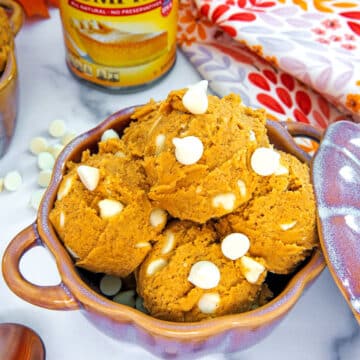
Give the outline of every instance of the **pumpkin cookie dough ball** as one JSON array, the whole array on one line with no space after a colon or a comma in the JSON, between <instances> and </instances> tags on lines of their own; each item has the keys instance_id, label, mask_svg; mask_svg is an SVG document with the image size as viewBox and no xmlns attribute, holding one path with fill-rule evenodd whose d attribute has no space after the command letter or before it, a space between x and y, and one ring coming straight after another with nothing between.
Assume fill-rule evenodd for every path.
<instances>
[{"instance_id":1,"label":"pumpkin cookie dough ball","mask_svg":"<svg viewBox=\"0 0 360 360\"><path fill-rule=\"evenodd\" d=\"M236 313L246 311L256 307L263 299L269 295L268 289L263 287L266 271L263 265L256 258L244 257L234 260L229 259L223 254L220 242L214 229L209 225L199 225L186 221L177 221L170 224L158 240L141 266L137 276L137 290L144 300L144 305L151 315L161 319L173 321L196 321L221 315Z\"/></svg>"},{"instance_id":2,"label":"pumpkin cookie dough ball","mask_svg":"<svg viewBox=\"0 0 360 360\"><path fill-rule=\"evenodd\" d=\"M247 170L250 156L258 146L268 146L265 125L265 112L248 108L242 105L239 96L232 94L220 99L215 96L207 96L208 106L203 114L194 114L185 107L183 101L186 95L186 90L171 92L165 101L158 103L152 102L138 109L132 117L137 120L126 129L123 139L132 156L143 157L144 167L151 186L149 196L157 206L165 209L174 217L203 223L214 217L220 217L233 211L251 197L254 186L254 175Z\"/></svg>"},{"instance_id":3,"label":"pumpkin cookie dough ball","mask_svg":"<svg viewBox=\"0 0 360 360\"><path fill-rule=\"evenodd\" d=\"M250 240L249 255L263 259L267 270L279 274L287 274L292 272L310 253L312 249L318 245L316 226L315 201L312 186L309 181L308 169L293 158L290 162L295 162L295 169L290 167L290 175L287 176L287 189L275 188L267 194L255 197L247 204L241 207L237 211L222 218L216 226L217 230L223 236L229 233L238 232L245 234ZM298 177L293 174L303 167L303 174Z\"/></svg>"},{"instance_id":4,"label":"pumpkin cookie dough ball","mask_svg":"<svg viewBox=\"0 0 360 360\"><path fill-rule=\"evenodd\" d=\"M3 7L0 7L0 74L4 71L8 57L9 52L10 50L13 46L13 34L9 21L7 14Z\"/></svg>"},{"instance_id":5,"label":"pumpkin cookie dough ball","mask_svg":"<svg viewBox=\"0 0 360 360\"><path fill-rule=\"evenodd\" d=\"M69 163L70 170L60 185L54 209L50 212L50 219L64 244L75 259L77 265L93 272L102 272L116 276L125 277L134 271L143 260L152 247L152 241L165 225L167 220L167 213L161 209L154 207L146 196L147 185L144 172L139 162L131 159L124 154L120 156L113 155L121 148L121 141L116 142L112 139L114 146L100 144L100 150L98 154L90 155L89 151L84 152L80 164ZM110 152L105 153L105 146Z\"/></svg>"}]
</instances>

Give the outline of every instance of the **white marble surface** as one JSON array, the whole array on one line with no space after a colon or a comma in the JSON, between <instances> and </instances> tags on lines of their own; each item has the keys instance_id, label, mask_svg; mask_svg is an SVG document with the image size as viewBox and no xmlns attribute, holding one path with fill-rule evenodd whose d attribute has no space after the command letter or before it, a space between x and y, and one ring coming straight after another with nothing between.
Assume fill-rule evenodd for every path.
<instances>
[{"instance_id":1,"label":"white marble surface","mask_svg":"<svg viewBox=\"0 0 360 360\"><path fill-rule=\"evenodd\" d=\"M182 87L199 79L198 75L180 53L175 67L169 76L155 86L135 94L110 94L91 89L77 81L71 76L64 62L64 50L58 12L53 9L50 19L26 24L16 39L18 62L20 74L20 108L16 133L8 152L0 161L0 177L10 170L16 169L22 172L24 182L20 190L14 193L4 192L0 194L0 254L1 258L7 245L16 234L35 219L36 214L28 205L30 195L36 188L36 160L28 151L28 143L34 135L45 134L49 123L56 118L63 118L70 128L78 133L92 127L111 113L123 107L145 102L150 96L160 100L171 89ZM326 269L313 285L303 296L283 322L261 343L245 351L229 355L215 353L205 358L210 360L229 359L254 359L301 360L305 359L328 360L351 360L360 359L360 334L359 327ZM34 306L20 299L9 290L0 275L0 322L18 322L29 326L39 333L44 341L48 360L97 359L154 359L156 358L135 344L124 343L112 340L98 331L77 311L61 312L51 311ZM25 276L38 284L54 284L59 280L55 265L45 249L35 248L24 257L22 268Z\"/></svg>"}]
</instances>

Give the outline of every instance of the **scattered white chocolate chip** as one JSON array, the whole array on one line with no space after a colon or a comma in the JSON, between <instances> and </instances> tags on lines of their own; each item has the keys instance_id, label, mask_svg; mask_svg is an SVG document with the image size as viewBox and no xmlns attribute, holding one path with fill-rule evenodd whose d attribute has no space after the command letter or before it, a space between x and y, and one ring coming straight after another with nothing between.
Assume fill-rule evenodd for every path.
<instances>
[{"instance_id":1,"label":"scattered white chocolate chip","mask_svg":"<svg viewBox=\"0 0 360 360\"><path fill-rule=\"evenodd\" d=\"M209 83L205 80L200 81L200 82L189 87L182 99L182 102L185 108L193 114L203 114L207 112L208 106L207 87Z\"/></svg>"},{"instance_id":2,"label":"scattered white chocolate chip","mask_svg":"<svg viewBox=\"0 0 360 360\"><path fill-rule=\"evenodd\" d=\"M204 149L203 144L200 139L194 136L188 136L183 138L173 138L172 142L175 147L175 156L178 162L184 165L190 165L194 164L199 161L203 154Z\"/></svg>"},{"instance_id":3,"label":"scattered white chocolate chip","mask_svg":"<svg viewBox=\"0 0 360 360\"><path fill-rule=\"evenodd\" d=\"M256 283L263 272L264 272L265 268L262 264L258 262L247 256L243 256L240 260L241 261L242 269L243 274L248 282L254 284Z\"/></svg>"},{"instance_id":4,"label":"scattered white chocolate chip","mask_svg":"<svg viewBox=\"0 0 360 360\"><path fill-rule=\"evenodd\" d=\"M217 308L218 308L220 301L220 295L217 293L204 293L198 302L198 307L201 312L205 314L211 314L215 313Z\"/></svg>"},{"instance_id":5,"label":"scattered white chocolate chip","mask_svg":"<svg viewBox=\"0 0 360 360\"><path fill-rule=\"evenodd\" d=\"M158 155L163 149L165 144L166 136L163 134L158 134L155 140L156 150L156 154Z\"/></svg>"},{"instance_id":6,"label":"scattered white chocolate chip","mask_svg":"<svg viewBox=\"0 0 360 360\"><path fill-rule=\"evenodd\" d=\"M51 153L55 159L56 159L64 148L65 147L61 144L56 144L52 146L50 146L47 150L47 152Z\"/></svg>"},{"instance_id":7,"label":"scattered white chocolate chip","mask_svg":"<svg viewBox=\"0 0 360 360\"><path fill-rule=\"evenodd\" d=\"M44 137L38 136L39 137L35 137L31 140L29 148L31 153L35 155L36 155L47 150L48 146L48 142L47 141Z\"/></svg>"},{"instance_id":8,"label":"scattered white chocolate chip","mask_svg":"<svg viewBox=\"0 0 360 360\"><path fill-rule=\"evenodd\" d=\"M66 249L73 259L79 259L79 257L76 253L75 251L74 251L69 247L65 245L65 247Z\"/></svg>"},{"instance_id":9,"label":"scattered white chocolate chip","mask_svg":"<svg viewBox=\"0 0 360 360\"><path fill-rule=\"evenodd\" d=\"M148 242L139 242L135 244L135 248L142 248L151 246L152 245Z\"/></svg>"},{"instance_id":10,"label":"scattered white chocolate chip","mask_svg":"<svg viewBox=\"0 0 360 360\"><path fill-rule=\"evenodd\" d=\"M278 176L285 175L289 174L289 172L288 168L281 164L279 164L279 166L276 170L274 174Z\"/></svg>"},{"instance_id":11,"label":"scattered white chocolate chip","mask_svg":"<svg viewBox=\"0 0 360 360\"><path fill-rule=\"evenodd\" d=\"M212 200L212 206L216 208L221 207L222 207L226 210L229 211L234 209L236 197L235 194L231 193L222 193L224 194L219 194L213 197Z\"/></svg>"},{"instance_id":12,"label":"scattered white chocolate chip","mask_svg":"<svg viewBox=\"0 0 360 360\"><path fill-rule=\"evenodd\" d=\"M52 171L50 170L43 170L39 173L37 181L39 186L46 188L49 184L51 179L52 173Z\"/></svg>"},{"instance_id":13,"label":"scattered white chocolate chip","mask_svg":"<svg viewBox=\"0 0 360 360\"><path fill-rule=\"evenodd\" d=\"M284 231L286 231L294 227L297 223L297 221L293 221L289 223L280 224L280 228Z\"/></svg>"},{"instance_id":14,"label":"scattered white chocolate chip","mask_svg":"<svg viewBox=\"0 0 360 360\"><path fill-rule=\"evenodd\" d=\"M61 182L57 195L57 200L60 200L68 194L71 189L72 185L73 179L72 177L67 177Z\"/></svg>"},{"instance_id":15,"label":"scattered white chocolate chip","mask_svg":"<svg viewBox=\"0 0 360 360\"><path fill-rule=\"evenodd\" d=\"M49 128L48 130L50 135L56 138L59 138L63 136L64 135L66 130L66 126L63 120L55 120L50 123Z\"/></svg>"},{"instance_id":16,"label":"scattered white chocolate chip","mask_svg":"<svg viewBox=\"0 0 360 360\"><path fill-rule=\"evenodd\" d=\"M250 243L249 239L245 234L239 233L233 233L228 235L222 240L221 247L222 252L224 256L232 260L235 260L240 258L246 254L250 247Z\"/></svg>"},{"instance_id":17,"label":"scattered white chocolate chip","mask_svg":"<svg viewBox=\"0 0 360 360\"><path fill-rule=\"evenodd\" d=\"M104 132L101 137L101 141L105 141L109 139L119 139L119 136L117 132L116 133L113 129L109 129L105 131Z\"/></svg>"},{"instance_id":18,"label":"scattered white chocolate chip","mask_svg":"<svg viewBox=\"0 0 360 360\"><path fill-rule=\"evenodd\" d=\"M65 216L64 212L61 211L59 217L59 224L62 229L65 225Z\"/></svg>"},{"instance_id":19,"label":"scattered white chocolate chip","mask_svg":"<svg viewBox=\"0 0 360 360\"><path fill-rule=\"evenodd\" d=\"M5 175L3 183L4 188L8 191L17 191L18 189L22 184L22 178L21 174L17 171L11 171Z\"/></svg>"},{"instance_id":20,"label":"scattered white chocolate chip","mask_svg":"<svg viewBox=\"0 0 360 360\"><path fill-rule=\"evenodd\" d=\"M156 208L152 210L150 214L150 222L151 226L156 227L160 225L164 225L166 223L167 217L167 213L165 210L158 208Z\"/></svg>"},{"instance_id":21,"label":"scattered white chocolate chip","mask_svg":"<svg viewBox=\"0 0 360 360\"><path fill-rule=\"evenodd\" d=\"M246 185L244 181L240 180L238 180L237 183L239 190L240 193L242 197L245 197L247 192Z\"/></svg>"},{"instance_id":22,"label":"scattered white chocolate chip","mask_svg":"<svg viewBox=\"0 0 360 360\"><path fill-rule=\"evenodd\" d=\"M2 178L0 178L0 192L2 192L4 187L4 179Z\"/></svg>"},{"instance_id":23,"label":"scattered white chocolate chip","mask_svg":"<svg viewBox=\"0 0 360 360\"><path fill-rule=\"evenodd\" d=\"M146 270L146 274L149 276L153 275L157 272L163 268L167 265L167 260L160 258L155 260L154 260L150 263L149 263L147 268Z\"/></svg>"},{"instance_id":24,"label":"scattered white chocolate chip","mask_svg":"<svg viewBox=\"0 0 360 360\"><path fill-rule=\"evenodd\" d=\"M201 193L203 189L201 185L198 185L195 190L196 195L197 194L200 194Z\"/></svg>"},{"instance_id":25,"label":"scattered white chocolate chip","mask_svg":"<svg viewBox=\"0 0 360 360\"><path fill-rule=\"evenodd\" d=\"M135 304L135 308L140 311L146 314L148 314L149 313L147 309L144 307L144 303L142 298L139 296L137 296Z\"/></svg>"},{"instance_id":26,"label":"scattered white chocolate chip","mask_svg":"<svg viewBox=\"0 0 360 360\"><path fill-rule=\"evenodd\" d=\"M45 152L41 152L38 154L37 161L38 166L40 170L50 170L53 168L55 161L55 160L52 154L46 151Z\"/></svg>"},{"instance_id":27,"label":"scattered white chocolate chip","mask_svg":"<svg viewBox=\"0 0 360 360\"><path fill-rule=\"evenodd\" d=\"M260 147L256 149L253 153L251 157L251 166L254 172L261 176L268 176L274 174L279 167L280 163L280 154L271 148Z\"/></svg>"},{"instance_id":28,"label":"scattered white chocolate chip","mask_svg":"<svg viewBox=\"0 0 360 360\"><path fill-rule=\"evenodd\" d=\"M200 261L192 265L188 278L188 281L194 285L202 289L209 289L213 288L217 286L220 280L220 272L217 266L213 263L209 261Z\"/></svg>"},{"instance_id":29,"label":"scattered white chocolate chip","mask_svg":"<svg viewBox=\"0 0 360 360\"><path fill-rule=\"evenodd\" d=\"M71 132L68 132L62 136L61 140L61 144L64 146L70 143L76 136L76 134Z\"/></svg>"},{"instance_id":30,"label":"scattered white chocolate chip","mask_svg":"<svg viewBox=\"0 0 360 360\"><path fill-rule=\"evenodd\" d=\"M100 290L104 295L109 296L113 296L117 294L121 289L122 285L122 281L121 278L115 276L109 275L105 275L101 278L99 286Z\"/></svg>"},{"instance_id":31,"label":"scattered white chocolate chip","mask_svg":"<svg viewBox=\"0 0 360 360\"><path fill-rule=\"evenodd\" d=\"M100 176L100 172L97 168L85 165L82 165L78 166L77 171L79 177L81 181L88 190L93 191L97 187L99 180Z\"/></svg>"},{"instance_id":32,"label":"scattered white chocolate chip","mask_svg":"<svg viewBox=\"0 0 360 360\"><path fill-rule=\"evenodd\" d=\"M38 210L39 207L43 196L45 192L45 189L39 189L41 190L36 190L31 196L30 201L30 205L34 210Z\"/></svg>"},{"instance_id":33,"label":"scattered white chocolate chip","mask_svg":"<svg viewBox=\"0 0 360 360\"><path fill-rule=\"evenodd\" d=\"M115 296L113 297L113 301L114 301L121 304L126 305L130 307L135 307L136 304L135 299L136 294L134 290L126 290L128 291L123 291L119 293Z\"/></svg>"},{"instance_id":34,"label":"scattered white chocolate chip","mask_svg":"<svg viewBox=\"0 0 360 360\"><path fill-rule=\"evenodd\" d=\"M253 142L257 140L256 139L255 132L252 130L250 130L249 133L249 140Z\"/></svg>"},{"instance_id":35,"label":"scattered white chocolate chip","mask_svg":"<svg viewBox=\"0 0 360 360\"><path fill-rule=\"evenodd\" d=\"M165 242L160 253L164 255L168 253L174 248L175 242L175 236L173 232L169 231L166 232L166 237Z\"/></svg>"},{"instance_id":36,"label":"scattered white chocolate chip","mask_svg":"<svg viewBox=\"0 0 360 360\"><path fill-rule=\"evenodd\" d=\"M108 199L105 199L100 201L99 200L98 204L100 211L100 217L104 219L113 217L114 216L118 214L123 210L124 206L120 201Z\"/></svg>"}]
</instances>

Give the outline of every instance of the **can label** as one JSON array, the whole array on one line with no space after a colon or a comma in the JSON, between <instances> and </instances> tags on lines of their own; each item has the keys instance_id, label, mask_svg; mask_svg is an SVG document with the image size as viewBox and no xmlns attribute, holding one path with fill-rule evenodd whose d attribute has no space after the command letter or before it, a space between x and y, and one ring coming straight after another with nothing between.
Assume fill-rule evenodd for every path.
<instances>
[{"instance_id":1,"label":"can label","mask_svg":"<svg viewBox=\"0 0 360 360\"><path fill-rule=\"evenodd\" d=\"M60 5L60 11L62 20L67 62L71 71L79 77L99 85L112 88L119 88L134 87L147 84L159 78L170 70L175 61L176 53L176 39L178 4L178 0L61 0Z\"/></svg>"}]
</instances>

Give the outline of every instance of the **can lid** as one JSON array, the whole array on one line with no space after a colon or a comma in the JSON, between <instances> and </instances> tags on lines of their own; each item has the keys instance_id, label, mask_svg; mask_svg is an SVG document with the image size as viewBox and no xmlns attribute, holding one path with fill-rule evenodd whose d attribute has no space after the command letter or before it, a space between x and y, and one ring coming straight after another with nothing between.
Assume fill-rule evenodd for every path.
<instances>
[{"instance_id":1,"label":"can lid","mask_svg":"<svg viewBox=\"0 0 360 360\"><path fill-rule=\"evenodd\" d=\"M331 274L340 291L345 298L356 319L360 323L360 125L349 121L340 121L330 125L325 132L318 150L314 157L312 165L312 175L317 205L318 224L321 247Z\"/></svg>"}]
</instances>

